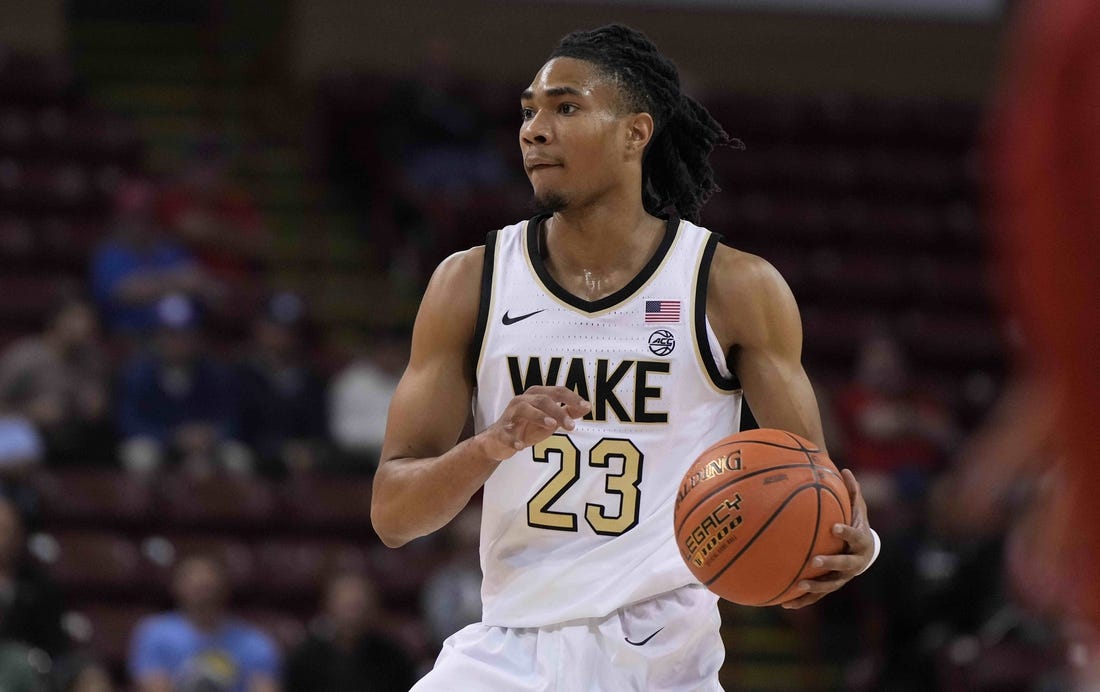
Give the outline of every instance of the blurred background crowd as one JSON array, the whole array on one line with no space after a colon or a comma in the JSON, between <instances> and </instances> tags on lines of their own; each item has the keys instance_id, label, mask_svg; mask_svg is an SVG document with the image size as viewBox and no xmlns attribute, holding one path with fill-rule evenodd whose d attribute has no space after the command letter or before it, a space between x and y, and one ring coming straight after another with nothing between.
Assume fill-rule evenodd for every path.
<instances>
[{"instance_id":1,"label":"blurred background crowd","mask_svg":"<svg viewBox=\"0 0 1100 692\"><path fill-rule=\"evenodd\" d=\"M806 365L818 391L832 458L857 472L885 547L874 570L808 612L723 607L727 690L1063 690L1073 653L1066 630L1006 579L1017 516L1036 483L1007 477L962 483L970 436L1004 390L1014 339L996 309L982 209L980 130L1007 6L977 2L961 14L824 13L668 3L535 3L480 0L426 4L213 0L0 3L0 266L0 686L5 690L404 690L431 662L445 636L479 617L476 506L442 532L391 552L369 528L370 488L390 397L404 365L415 307L432 268L449 253L480 243L486 232L526 217L529 190L517 157L518 95L560 34L614 20L633 23L680 63L687 86L748 149L714 154L721 191L704 210L703 224L774 263L789 281L803 311Z\"/></svg>"}]
</instances>

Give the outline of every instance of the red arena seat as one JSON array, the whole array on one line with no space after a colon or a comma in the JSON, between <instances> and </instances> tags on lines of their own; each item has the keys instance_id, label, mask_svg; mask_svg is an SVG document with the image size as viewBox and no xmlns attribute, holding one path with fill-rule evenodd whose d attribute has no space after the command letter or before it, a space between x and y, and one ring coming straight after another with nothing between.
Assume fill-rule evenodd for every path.
<instances>
[{"instance_id":1,"label":"red arena seat","mask_svg":"<svg viewBox=\"0 0 1100 692\"><path fill-rule=\"evenodd\" d=\"M28 540L30 551L45 566L60 588L69 595L79 597L134 595L143 591L148 585L149 581L136 544L123 535L105 531L63 531L54 533L40 533L32 535Z\"/></svg>"},{"instance_id":2,"label":"red arena seat","mask_svg":"<svg viewBox=\"0 0 1100 692\"><path fill-rule=\"evenodd\" d=\"M248 594L255 584L256 573L255 558L251 547L240 540L211 534L171 534L146 537L141 544L141 553L151 566L154 581L161 593L168 594L172 571L181 559L197 554L210 555L221 561L228 571L231 585L236 594Z\"/></svg>"},{"instance_id":3,"label":"red arena seat","mask_svg":"<svg viewBox=\"0 0 1100 692\"><path fill-rule=\"evenodd\" d=\"M264 595L280 601L295 601L313 603L317 602L324 579L331 574L339 570L366 571L368 564L366 551L354 544L341 542L320 542L304 540L280 540L276 539L259 544L256 549L257 563L257 587Z\"/></svg>"},{"instance_id":4,"label":"red arena seat","mask_svg":"<svg viewBox=\"0 0 1100 692\"><path fill-rule=\"evenodd\" d=\"M426 537L412 542L396 550L379 545L370 551L370 568L383 601L387 606L401 609L414 610L418 607L421 589L426 580L440 565L447 557L446 553L440 550L433 537Z\"/></svg>"},{"instance_id":5,"label":"red arena seat","mask_svg":"<svg viewBox=\"0 0 1100 692\"><path fill-rule=\"evenodd\" d=\"M347 530L359 536L374 536L370 518L371 479L367 477L339 477L306 476L294 478L284 484L281 495L288 518L292 516L295 529Z\"/></svg>"},{"instance_id":6,"label":"red arena seat","mask_svg":"<svg viewBox=\"0 0 1100 692\"><path fill-rule=\"evenodd\" d=\"M38 473L31 481L39 496L41 519L45 525L122 526L147 526L152 514L152 493L146 482L117 471L107 470L68 470Z\"/></svg>"},{"instance_id":7,"label":"red arena seat","mask_svg":"<svg viewBox=\"0 0 1100 692\"><path fill-rule=\"evenodd\" d=\"M181 529L269 530L276 517L276 504L274 492L266 482L256 479L223 475L206 478L199 478L182 474L174 474L164 477L160 485L163 514L170 527Z\"/></svg>"},{"instance_id":8,"label":"red arena seat","mask_svg":"<svg viewBox=\"0 0 1100 692\"><path fill-rule=\"evenodd\" d=\"M132 637L137 626L143 618L153 615L155 611L145 607L132 605L106 605L94 603L88 603L73 609L64 616L63 622L68 633L78 644L89 649L97 657L116 669L122 667L127 658Z\"/></svg>"}]
</instances>

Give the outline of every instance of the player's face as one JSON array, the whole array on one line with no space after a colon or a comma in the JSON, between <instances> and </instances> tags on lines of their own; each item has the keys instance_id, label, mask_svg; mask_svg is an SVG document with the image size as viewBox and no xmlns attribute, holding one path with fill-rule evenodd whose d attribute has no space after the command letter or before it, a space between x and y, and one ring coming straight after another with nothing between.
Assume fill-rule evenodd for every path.
<instances>
[{"instance_id":1,"label":"player's face","mask_svg":"<svg viewBox=\"0 0 1100 692\"><path fill-rule=\"evenodd\" d=\"M624 164L623 145L626 140L617 87L600 74L594 65L585 61L569 58L555 58L544 65L521 98L523 118L519 139L525 170L532 185L536 201L539 205L555 211L587 202L621 181L621 168Z\"/></svg>"}]
</instances>

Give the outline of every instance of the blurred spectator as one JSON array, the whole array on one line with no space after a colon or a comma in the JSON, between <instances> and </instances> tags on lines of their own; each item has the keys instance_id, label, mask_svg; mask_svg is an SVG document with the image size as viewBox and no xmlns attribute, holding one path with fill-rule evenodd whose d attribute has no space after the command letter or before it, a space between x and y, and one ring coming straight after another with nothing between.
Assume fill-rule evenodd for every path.
<instances>
[{"instance_id":1,"label":"blurred spectator","mask_svg":"<svg viewBox=\"0 0 1100 692\"><path fill-rule=\"evenodd\" d=\"M422 284L424 270L453 250L468 244L460 229L463 211L478 192L489 190L495 204L500 204L500 190L513 171L507 166L496 141L497 129L476 96L476 82L464 80L456 72L454 43L445 37L433 37L426 41L421 53L423 59L414 75L396 84L381 109L382 117L374 134L388 174L379 174L376 161L358 162L352 172L358 177L386 186L384 212L372 208L372 241L379 255L380 265L389 269L390 279L397 291ZM378 183L380 177L393 180Z\"/></svg>"},{"instance_id":2,"label":"blurred spectator","mask_svg":"<svg viewBox=\"0 0 1100 692\"><path fill-rule=\"evenodd\" d=\"M938 469L957 435L947 407L941 402L923 393L913 383L906 358L899 343L891 337L879 335L864 341L858 354L854 381L837 394L836 413L844 440L845 459L862 479L878 472L888 475L905 491L922 490L928 474Z\"/></svg>"},{"instance_id":3,"label":"blurred spectator","mask_svg":"<svg viewBox=\"0 0 1100 692\"><path fill-rule=\"evenodd\" d=\"M459 78L454 67L454 44L445 38L435 37L427 42L422 54L424 58L414 78L404 81L395 88L384 112L390 117L382 147L388 147L391 160L401 163L408 188L416 194L463 193L470 187L499 185L506 179L507 171L491 139L492 124L486 113L471 96L470 87Z\"/></svg>"},{"instance_id":4,"label":"blurred spectator","mask_svg":"<svg viewBox=\"0 0 1100 692\"><path fill-rule=\"evenodd\" d=\"M388 407L408 357L408 338L394 334L377 334L333 380L330 391L331 414L329 424L331 434L344 457L347 467L366 470L376 468L385 431Z\"/></svg>"},{"instance_id":5,"label":"blurred spectator","mask_svg":"<svg viewBox=\"0 0 1100 692\"><path fill-rule=\"evenodd\" d=\"M115 688L110 673L103 663L95 659L84 656L78 655L64 661L53 669L51 677L52 681L51 689L57 692L114 692Z\"/></svg>"},{"instance_id":6,"label":"blurred spectator","mask_svg":"<svg viewBox=\"0 0 1100 692\"><path fill-rule=\"evenodd\" d=\"M236 390L232 371L205 351L198 307L184 295L171 295L161 300L156 307L157 330L152 354L136 356L125 368L119 396L119 428L123 437L121 461L133 472L150 472L170 461L179 462L186 471L208 473L219 467L236 472L251 471L251 454L237 441Z\"/></svg>"},{"instance_id":7,"label":"blurred spectator","mask_svg":"<svg viewBox=\"0 0 1100 692\"><path fill-rule=\"evenodd\" d=\"M279 689L280 658L275 643L257 628L230 615L227 610L230 598L229 583L225 565L210 555L193 555L182 560L173 572L172 591L179 610L146 618L139 623L131 642L129 670L139 692L273 692Z\"/></svg>"},{"instance_id":8,"label":"blurred spectator","mask_svg":"<svg viewBox=\"0 0 1100 692\"><path fill-rule=\"evenodd\" d=\"M0 357L0 403L9 410L33 422L44 438L49 462L109 462L113 457L109 402L110 374L106 355L98 340L97 318L92 304L81 297L67 296L57 302L48 315L43 333L25 338L11 345Z\"/></svg>"},{"instance_id":9,"label":"blurred spectator","mask_svg":"<svg viewBox=\"0 0 1100 692\"><path fill-rule=\"evenodd\" d=\"M1041 686L1056 679L1062 666L1062 640L1058 627L1048 617L1059 582L1050 574L1049 546L1028 540L1050 505L1037 499L1049 482L1035 462L1052 456L1049 426L1055 407L1049 392L1034 381L1011 387L983 429L963 446L952 465L932 483L922 520L884 541L880 568L868 574L867 588L873 591L872 603L889 611L878 634L882 641L869 641L869 648L878 652L878 674L872 689L896 692L935 689L995 690L1012 689L1063 689L1062 685ZM1028 564L1027 578L1040 573L1046 578L1013 584L1003 578L1004 565Z\"/></svg>"},{"instance_id":10,"label":"blurred spectator","mask_svg":"<svg viewBox=\"0 0 1100 692\"><path fill-rule=\"evenodd\" d=\"M1052 387L1035 372L1020 374L1010 382L980 429L974 432L960 448L951 465L936 480L930 494L932 528L938 533L958 541L968 541L996 539L1015 525L1021 525L1040 490L1049 488L1049 481L1055 474L1049 461L1060 456L1055 431L1058 402Z\"/></svg>"},{"instance_id":11,"label":"blurred spectator","mask_svg":"<svg viewBox=\"0 0 1100 692\"><path fill-rule=\"evenodd\" d=\"M46 574L28 559L23 523L15 505L0 497L0 641L18 643L44 652L53 659L64 653L70 644L62 628L63 600L60 592Z\"/></svg>"},{"instance_id":12,"label":"blurred spectator","mask_svg":"<svg viewBox=\"0 0 1100 692\"><path fill-rule=\"evenodd\" d=\"M37 508L37 500L33 489L27 482L31 472L41 462L45 452L45 447L37 430L30 420L16 413L7 411L0 407L0 494L15 503L21 512L27 515L33 515Z\"/></svg>"},{"instance_id":13,"label":"blurred spectator","mask_svg":"<svg viewBox=\"0 0 1100 692\"><path fill-rule=\"evenodd\" d=\"M250 352L239 368L240 397L239 402L240 439L249 445L256 454L260 468L266 472L301 471L316 468L324 453L326 434L326 409L325 382L318 372L310 365L303 341L305 307L301 298L295 294L279 293L270 299L253 326L254 341Z\"/></svg>"},{"instance_id":14,"label":"blurred spectator","mask_svg":"<svg viewBox=\"0 0 1100 692\"><path fill-rule=\"evenodd\" d=\"M429 630L436 644L441 645L445 639L468 625L482 621L481 587L482 575L479 550L480 532L480 509L473 505L469 505L444 529L450 556L427 581L423 593L423 609Z\"/></svg>"},{"instance_id":15,"label":"blurred spectator","mask_svg":"<svg viewBox=\"0 0 1100 692\"><path fill-rule=\"evenodd\" d=\"M33 649L16 642L2 641L0 645L0 690L7 692L46 692L45 680L39 667L44 663L48 663L48 659L42 659Z\"/></svg>"},{"instance_id":16,"label":"blurred spectator","mask_svg":"<svg viewBox=\"0 0 1100 692\"><path fill-rule=\"evenodd\" d=\"M147 181L133 180L120 185L115 200L114 237L104 242L96 251L91 264L91 280L95 299L102 313L105 325L111 333L138 334L146 332L155 325L154 305L164 296L179 292L212 301L219 295L219 289L184 247L166 238L156 226L154 218L156 195L156 188Z\"/></svg>"},{"instance_id":17,"label":"blurred spectator","mask_svg":"<svg viewBox=\"0 0 1100 692\"><path fill-rule=\"evenodd\" d=\"M986 427L953 455L953 464L933 476L925 498L904 497L895 488L875 516L881 527L881 517L905 515L905 521L894 521L891 536L884 540L879 564L858 587L867 597L865 607L875 612L877 625L863 628L864 662L870 678L856 689L907 692L932 689L963 690L1068 689L1059 678L1063 671L1063 641L1058 627L1046 616L1053 582L1029 582L1023 590L1003 578L1003 565L1014 563L1013 554L1049 576L1046 546L1020 552L1021 538L1043 523L1037 514L1047 507L1034 499L1048 481L1033 463L1051 456L1049 425L1056 407L1049 394L1033 382L1011 388L990 417Z\"/></svg>"},{"instance_id":18,"label":"blurred spectator","mask_svg":"<svg viewBox=\"0 0 1100 692\"><path fill-rule=\"evenodd\" d=\"M288 656L285 679L286 692L404 692L412 686L416 678L414 666L408 655L385 636L375 631L379 617L378 599L372 584L365 576L355 573L339 573L329 580L325 589L323 611L306 640Z\"/></svg>"},{"instance_id":19,"label":"blurred spectator","mask_svg":"<svg viewBox=\"0 0 1100 692\"><path fill-rule=\"evenodd\" d=\"M222 142L214 137L197 142L177 184L169 187L162 196L158 216L163 227L171 231L191 248L204 268L215 278L231 284L255 275L268 249L270 237L257 208L246 192L232 185L227 177L230 167L230 160Z\"/></svg>"}]
</instances>

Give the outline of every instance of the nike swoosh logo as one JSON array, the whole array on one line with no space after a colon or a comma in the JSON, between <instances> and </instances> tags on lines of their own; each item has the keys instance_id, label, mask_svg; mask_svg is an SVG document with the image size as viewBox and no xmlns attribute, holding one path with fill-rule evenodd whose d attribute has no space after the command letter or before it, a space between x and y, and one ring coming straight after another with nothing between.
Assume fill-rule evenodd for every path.
<instances>
[{"instance_id":1,"label":"nike swoosh logo","mask_svg":"<svg viewBox=\"0 0 1100 692\"><path fill-rule=\"evenodd\" d=\"M513 317L510 317L507 311L502 318L502 323L505 325L510 325L528 318L545 310L546 309L540 309L526 314Z\"/></svg>"},{"instance_id":2,"label":"nike swoosh logo","mask_svg":"<svg viewBox=\"0 0 1100 692\"><path fill-rule=\"evenodd\" d=\"M628 638L623 637L627 643L634 646L641 646L647 643L660 632L663 630L663 626L644 639L638 642L632 641Z\"/></svg>"}]
</instances>

